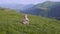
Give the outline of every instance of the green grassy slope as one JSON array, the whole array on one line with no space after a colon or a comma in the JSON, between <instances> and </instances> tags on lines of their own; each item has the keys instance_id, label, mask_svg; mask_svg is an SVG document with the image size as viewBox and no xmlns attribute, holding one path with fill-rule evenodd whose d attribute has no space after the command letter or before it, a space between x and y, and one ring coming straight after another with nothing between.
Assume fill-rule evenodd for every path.
<instances>
[{"instance_id":1,"label":"green grassy slope","mask_svg":"<svg viewBox=\"0 0 60 34\"><path fill-rule=\"evenodd\" d=\"M54 19L45 18L36 16L29 15L30 22L30 26L28 27L25 25L21 23L23 16L23 14L19 14L18 12L7 10L9 11L6 11L0 10L0 34L60 34L60 21L58 21Z\"/></svg>"}]
</instances>

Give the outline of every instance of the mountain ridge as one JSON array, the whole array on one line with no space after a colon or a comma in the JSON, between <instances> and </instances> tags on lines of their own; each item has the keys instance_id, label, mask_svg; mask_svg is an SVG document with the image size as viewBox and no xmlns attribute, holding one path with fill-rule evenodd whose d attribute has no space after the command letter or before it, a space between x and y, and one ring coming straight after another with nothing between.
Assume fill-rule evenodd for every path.
<instances>
[{"instance_id":1,"label":"mountain ridge","mask_svg":"<svg viewBox=\"0 0 60 34\"><path fill-rule=\"evenodd\" d=\"M46 1L46 2L39 4L36 5L31 8L28 9L20 12L25 13L36 15L40 16L53 18L53 15L56 19L58 19L57 15L58 16L60 17L58 13L60 13L59 11L60 11L59 9L58 11L58 7L60 10L60 2L56 2ZM58 14L55 16L54 16L55 14L54 13ZM56 12L53 11L54 9L55 11ZM50 13L49 14L49 12L50 12ZM51 15L51 13L52 13L52 14ZM59 17L59 19L60 19L60 18Z\"/></svg>"}]
</instances>

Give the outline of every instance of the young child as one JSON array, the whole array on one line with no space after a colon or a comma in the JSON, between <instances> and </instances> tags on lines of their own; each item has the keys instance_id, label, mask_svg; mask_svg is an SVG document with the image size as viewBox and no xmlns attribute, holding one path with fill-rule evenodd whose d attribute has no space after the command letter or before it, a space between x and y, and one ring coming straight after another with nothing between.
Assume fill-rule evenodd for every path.
<instances>
[{"instance_id":1,"label":"young child","mask_svg":"<svg viewBox=\"0 0 60 34\"><path fill-rule=\"evenodd\" d=\"M29 22L28 15L26 13L23 18L23 24L24 24L28 26L29 26Z\"/></svg>"}]
</instances>

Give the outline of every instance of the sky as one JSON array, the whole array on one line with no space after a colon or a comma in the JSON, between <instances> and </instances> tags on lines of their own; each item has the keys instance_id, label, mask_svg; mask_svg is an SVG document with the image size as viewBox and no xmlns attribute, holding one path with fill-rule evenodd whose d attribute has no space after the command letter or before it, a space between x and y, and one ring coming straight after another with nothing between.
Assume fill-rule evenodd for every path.
<instances>
[{"instance_id":1,"label":"sky","mask_svg":"<svg viewBox=\"0 0 60 34\"><path fill-rule=\"evenodd\" d=\"M10 4L8 3L13 4L36 4L41 3L47 1L52 1L57 2L55 1L60 2L60 0L0 0L0 4Z\"/></svg>"}]
</instances>

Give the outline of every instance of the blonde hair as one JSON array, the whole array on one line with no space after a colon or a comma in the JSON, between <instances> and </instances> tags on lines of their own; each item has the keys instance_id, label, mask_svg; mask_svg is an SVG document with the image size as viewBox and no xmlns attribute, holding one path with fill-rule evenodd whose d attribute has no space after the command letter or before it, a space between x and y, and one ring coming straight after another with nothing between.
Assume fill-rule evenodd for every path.
<instances>
[{"instance_id":1,"label":"blonde hair","mask_svg":"<svg viewBox=\"0 0 60 34\"><path fill-rule=\"evenodd\" d=\"M23 14L23 18L28 18L28 15L27 14Z\"/></svg>"}]
</instances>

